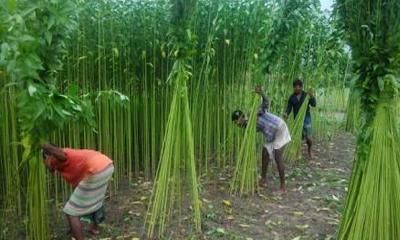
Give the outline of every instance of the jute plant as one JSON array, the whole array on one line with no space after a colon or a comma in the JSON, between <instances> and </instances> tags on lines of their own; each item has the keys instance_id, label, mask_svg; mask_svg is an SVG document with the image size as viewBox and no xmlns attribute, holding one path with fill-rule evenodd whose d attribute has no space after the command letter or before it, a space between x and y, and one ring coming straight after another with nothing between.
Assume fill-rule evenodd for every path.
<instances>
[{"instance_id":1,"label":"jute plant","mask_svg":"<svg viewBox=\"0 0 400 240\"><path fill-rule=\"evenodd\" d=\"M188 197L182 191L186 182L189 186L189 200L193 214L193 219L195 230L200 232L201 228L200 203L198 196L198 187L195 167L192 128L190 117L190 112L188 102L188 93L186 83L190 76L187 65L184 62L177 60L174 65L170 77L170 81L174 81L174 92L162 147L159 165L157 172L152 196L145 222L147 230L147 237L154 237L155 226L158 226L158 236L162 236L165 230L167 221L170 219L171 215L177 214L181 209L182 201Z\"/></svg>"},{"instance_id":2,"label":"jute plant","mask_svg":"<svg viewBox=\"0 0 400 240\"><path fill-rule=\"evenodd\" d=\"M352 91L349 97L347 110L346 113L346 121L345 130L353 133L357 131L355 130L358 130L360 123L360 99L359 101L360 95L356 92L358 91Z\"/></svg>"},{"instance_id":3,"label":"jute plant","mask_svg":"<svg viewBox=\"0 0 400 240\"><path fill-rule=\"evenodd\" d=\"M397 111L397 104L400 78L400 2L396 0L339 0L337 6L350 48L351 47L355 73L355 87L360 93L360 130L358 134L356 155L344 211L342 217L337 238L341 240L348 239L383 240L400 239L400 174L400 155L399 150L400 138L398 128L399 121Z\"/></svg>"},{"instance_id":4,"label":"jute plant","mask_svg":"<svg viewBox=\"0 0 400 240\"><path fill-rule=\"evenodd\" d=\"M250 114L245 131L243 139L241 143L239 153L236 159L236 165L230 188L230 194L237 193L241 196L254 194L257 188L257 161L258 157L257 150L256 139L257 116L260 99L259 95L255 95L252 99L252 105Z\"/></svg>"},{"instance_id":5,"label":"jute plant","mask_svg":"<svg viewBox=\"0 0 400 240\"><path fill-rule=\"evenodd\" d=\"M164 234L167 222L174 216L180 215L186 199L189 205L185 209L193 212L193 218L194 228L196 232L201 232L201 223L200 206L194 152L194 144L191 119L191 113L189 107L187 82L191 76L190 68L187 63L193 53L195 38L190 29L191 15L196 5L196 1L190 0L191 1L175 0L171 2L171 27L172 43L175 60L170 74L167 81L171 83L173 87L173 95L162 145L160 158L152 194L145 222L146 233L149 238L154 236L155 227L158 226L158 237ZM183 218L178 217L179 220Z\"/></svg>"}]
</instances>

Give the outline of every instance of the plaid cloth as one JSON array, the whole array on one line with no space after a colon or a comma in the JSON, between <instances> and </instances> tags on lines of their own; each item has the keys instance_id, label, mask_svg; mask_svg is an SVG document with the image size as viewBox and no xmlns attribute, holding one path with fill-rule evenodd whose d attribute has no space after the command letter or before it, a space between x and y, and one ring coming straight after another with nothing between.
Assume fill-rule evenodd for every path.
<instances>
[{"instance_id":1,"label":"plaid cloth","mask_svg":"<svg viewBox=\"0 0 400 240\"><path fill-rule=\"evenodd\" d=\"M274 141L276 137L276 134L279 128L284 122L282 119L275 115L268 112L269 105L269 101L266 95L262 94L262 102L259 108L257 116L258 116L257 121L257 131L258 131L262 132L265 137L267 141L267 143L270 143Z\"/></svg>"},{"instance_id":2,"label":"plaid cloth","mask_svg":"<svg viewBox=\"0 0 400 240\"><path fill-rule=\"evenodd\" d=\"M264 114L259 114L258 118L257 119L257 130L263 133L267 141L268 142L272 142L275 140L276 134L283 121L282 119L277 116L267 112L262 113Z\"/></svg>"},{"instance_id":3,"label":"plaid cloth","mask_svg":"<svg viewBox=\"0 0 400 240\"><path fill-rule=\"evenodd\" d=\"M63 210L67 215L74 216L82 216L90 214L95 212L103 206L103 202L106 192L109 180L110 180L114 170L113 164L111 164L100 172L93 175L81 181L75 189L65 206Z\"/></svg>"}]
</instances>

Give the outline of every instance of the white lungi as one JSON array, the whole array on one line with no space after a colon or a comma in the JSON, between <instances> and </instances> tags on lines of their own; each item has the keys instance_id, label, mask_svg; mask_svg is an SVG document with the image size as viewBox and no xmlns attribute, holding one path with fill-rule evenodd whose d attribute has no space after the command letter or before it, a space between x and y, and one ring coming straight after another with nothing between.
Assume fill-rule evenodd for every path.
<instances>
[{"instance_id":1,"label":"white lungi","mask_svg":"<svg viewBox=\"0 0 400 240\"><path fill-rule=\"evenodd\" d=\"M271 159L274 155L274 149L280 149L291 141L291 138L289 130L287 124L283 121L282 121L279 126L275 136L275 138L272 142L266 143L264 144L264 148L266 148Z\"/></svg>"}]
</instances>

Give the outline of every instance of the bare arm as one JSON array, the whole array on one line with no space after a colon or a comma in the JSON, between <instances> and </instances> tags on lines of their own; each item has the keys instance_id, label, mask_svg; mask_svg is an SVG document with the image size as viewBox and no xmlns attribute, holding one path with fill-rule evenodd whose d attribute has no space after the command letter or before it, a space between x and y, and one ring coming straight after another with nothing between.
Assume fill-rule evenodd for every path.
<instances>
[{"instance_id":1,"label":"bare arm","mask_svg":"<svg viewBox=\"0 0 400 240\"><path fill-rule=\"evenodd\" d=\"M314 89L310 88L308 92L308 94L310 97L309 102L309 106L316 107L316 104L315 93Z\"/></svg>"},{"instance_id":2,"label":"bare arm","mask_svg":"<svg viewBox=\"0 0 400 240\"><path fill-rule=\"evenodd\" d=\"M290 97L287 104L287 107L284 113L284 116L287 117L291 112L293 107Z\"/></svg>"},{"instance_id":3,"label":"bare arm","mask_svg":"<svg viewBox=\"0 0 400 240\"><path fill-rule=\"evenodd\" d=\"M263 93L259 94L261 95L262 99L261 109L265 112L267 112L269 108L269 100L267 96Z\"/></svg>"},{"instance_id":4,"label":"bare arm","mask_svg":"<svg viewBox=\"0 0 400 240\"><path fill-rule=\"evenodd\" d=\"M314 96L310 96L309 105L313 107L316 107L316 100Z\"/></svg>"},{"instance_id":5,"label":"bare arm","mask_svg":"<svg viewBox=\"0 0 400 240\"><path fill-rule=\"evenodd\" d=\"M267 112L269 108L269 100L267 96L265 95L264 90L262 86L258 85L257 87L256 85L255 92L260 95L261 95L262 99L262 102L260 107L260 111L265 112Z\"/></svg>"}]
</instances>

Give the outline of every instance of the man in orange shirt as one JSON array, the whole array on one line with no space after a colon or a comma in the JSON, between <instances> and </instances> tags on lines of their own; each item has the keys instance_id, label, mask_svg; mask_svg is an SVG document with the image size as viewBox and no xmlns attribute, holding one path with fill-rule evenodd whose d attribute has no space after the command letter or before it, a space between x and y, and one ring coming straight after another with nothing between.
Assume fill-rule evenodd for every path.
<instances>
[{"instance_id":1,"label":"man in orange shirt","mask_svg":"<svg viewBox=\"0 0 400 240\"><path fill-rule=\"evenodd\" d=\"M50 144L46 144L42 146L44 163L51 172L58 171L62 176L74 189L73 193L64 207L63 212L67 215L67 219L73 236L76 240L84 240L82 226L80 219L83 216L90 216L92 221L89 231L93 234L99 234L98 223L103 220L100 216L103 209L103 202L106 192L108 184L112 176L114 169L112 160L101 153L93 150L81 149L59 148Z\"/></svg>"}]
</instances>

